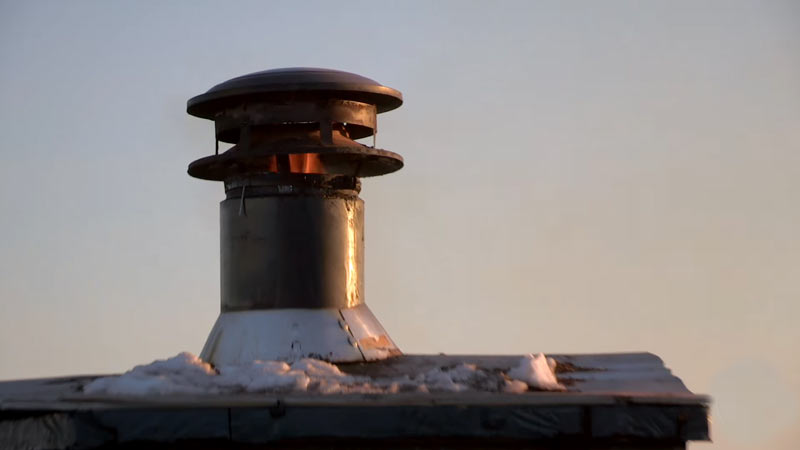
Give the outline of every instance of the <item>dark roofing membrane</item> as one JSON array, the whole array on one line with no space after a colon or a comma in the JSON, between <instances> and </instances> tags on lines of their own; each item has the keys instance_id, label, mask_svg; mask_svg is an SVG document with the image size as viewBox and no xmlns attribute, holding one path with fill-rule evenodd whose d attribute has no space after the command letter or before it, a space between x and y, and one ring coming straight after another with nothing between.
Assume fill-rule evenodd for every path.
<instances>
[{"instance_id":1,"label":"dark roofing membrane","mask_svg":"<svg viewBox=\"0 0 800 450\"><path fill-rule=\"evenodd\" d=\"M659 357L648 353L552 356L558 362L557 377L569 389L565 392L530 392L519 394L480 392L368 394L318 394L298 393L272 394L140 396L86 396L80 390L97 375L0 382L0 448L54 449L113 447L134 448L141 444L146 448L229 448L268 443L271 447L346 448L475 448L683 448L687 440L708 440L708 397L691 393L663 364ZM348 374L378 377L419 374L428 370L468 363L489 370L507 370L518 362L519 356L404 355L379 362L339 364L339 369Z\"/></svg>"}]
</instances>

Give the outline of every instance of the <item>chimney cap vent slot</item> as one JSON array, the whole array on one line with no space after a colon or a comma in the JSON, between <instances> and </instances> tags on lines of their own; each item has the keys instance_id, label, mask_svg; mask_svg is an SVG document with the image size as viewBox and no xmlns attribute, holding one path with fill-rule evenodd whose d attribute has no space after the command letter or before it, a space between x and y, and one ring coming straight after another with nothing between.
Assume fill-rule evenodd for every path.
<instances>
[{"instance_id":1,"label":"chimney cap vent slot","mask_svg":"<svg viewBox=\"0 0 800 450\"><path fill-rule=\"evenodd\" d=\"M188 114L215 121L215 154L192 162L188 171L191 176L203 179L223 181L235 178L280 173L331 175L362 177L382 175L399 170L403 165L403 158L396 153L376 148L375 139L378 130L376 115L399 107L402 103L402 93L356 74L335 70L311 68L290 68L261 71L228 80L189 100L187 104ZM219 141L236 145L219 154ZM355 140L373 136L371 147Z\"/></svg>"}]
</instances>

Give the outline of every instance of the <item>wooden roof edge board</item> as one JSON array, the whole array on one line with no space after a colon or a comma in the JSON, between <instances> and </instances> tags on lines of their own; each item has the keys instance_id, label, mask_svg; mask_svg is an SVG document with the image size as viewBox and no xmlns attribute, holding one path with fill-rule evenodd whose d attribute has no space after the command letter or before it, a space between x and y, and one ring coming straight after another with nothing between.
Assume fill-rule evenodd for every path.
<instances>
[{"instance_id":1,"label":"wooden roof edge board","mask_svg":"<svg viewBox=\"0 0 800 450\"><path fill-rule=\"evenodd\" d=\"M220 395L216 396L186 395L132 397L112 396L89 396L79 395L67 396L56 401L20 401L0 402L0 410L86 410L151 407L160 408L219 408L274 406L280 403L289 406L307 407L322 406L354 407L359 406L389 407L396 406L436 406L449 405L472 406L511 406L606 405L627 404L678 405L707 405L711 402L709 396L690 394L644 394L637 392L611 392L590 394L570 392L538 392L525 394L473 393L431 394L350 394L316 395L289 394L285 395Z\"/></svg>"},{"instance_id":2,"label":"wooden roof edge board","mask_svg":"<svg viewBox=\"0 0 800 450\"><path fill-rule=\"evenodd\" d=\"M338 394L353 398L359 395L366 395L371 397L400 398L411 395L419 395L425 398L436 398L443 395L447 397L466 397L477 395L498 397L507 396L513 396L523 398L534 396L559 396L579 395L586 397L593 395L614 395L618 392L622 395L628 395L632 392L644 398L655 395L670 396L689 396L693 395L678 378L662 379L622 380L611 379L605 380L585 380L565 377L561 380L569 384L569 391L563 392L549 392L533 391L521 394L511 394L491 392L466 392L450 394L436 393L415 394L411 393L377 394ZM97 397L84 395L80 391L81 384L71 382L60 389L43 392L32 391L0 394L0 408L5 404L31 402L90 401L95 398L101 398L105 401L114 398L120 398L126 401L134 397L121 397L109 396ZM209 400L235 397L239 398L248 397L256 398L263 397L264 394L252 393L239 396L224 394L214 394L195 396ZM311 397L335 397L337 394L307 394ZM178 398L183 396L172 396L166 395L158 398ZM301 396L306 394L295 394Z\"/></svg>"},{"instance_id":3,"label":"wooden roof edge board","mask_svg":"<svg viewBox=\"0 0 800 450\"><path fill-rule=\"evenodd\" d=\"M583 372L579 371L558 373L557 375L558 379L563 380L573 379L586 381L605 380L631 381L644 380L662 380L669 381L676 380L680 381L679 377L673 375L670 371L664 370L657 370L636 372L603 370L605 371L589 371Z\"/></svg>"},{"instance_id":4,"label":"wooden roof edge board","mask_svg":"<svg viewBox=\"0 0 800 450\"><path fill-rule=\"evenodd\" d=\"M187 407L172 409L141 408L97 410L65 413L32 414L28 420L7 421L8 428L21 444L27 444L44 432L60 437L59 445L49 444L48 448L65 449L90 445L159 442L176 444L181 440L188 440L222 443L219 439L234 441L238 443L263 444L286 440L324 437L357 438L360 442L409 437L426 439L431 437L454 438L506 438L529 443L534 440L545 443L563 444L562 438L575 438L593 448L620 448L619 444L635 440L641 444L669 441L675 444L692 440L708 440L707 408L700 405L675 406L615 404L611 405L548 405L532 410L522 407L497 408L491 405L472 408L442 405L435 408L417 407L384 408L356 407L345 413L337 406L321 406L317 408L290 407L277 411L273 406L207 409ZM344 417L348 420L319 420L331 416Z\"/></svg>"}]
</instances>

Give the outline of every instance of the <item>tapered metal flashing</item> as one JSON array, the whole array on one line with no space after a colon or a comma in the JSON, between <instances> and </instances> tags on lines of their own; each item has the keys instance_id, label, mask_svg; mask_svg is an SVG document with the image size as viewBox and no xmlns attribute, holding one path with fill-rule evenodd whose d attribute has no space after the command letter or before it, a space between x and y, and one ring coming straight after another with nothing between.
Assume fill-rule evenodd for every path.
<instances>
[{"instance_id":1,"label":"tapered metal flashing","mask_svg":"<svg viewBox=\"0 0 800 450\"><path fill-rule=\"evenodd\" d=\"M188 172L193 177L224 182L226 198L221 204L221 313L201 353L202 359L218 365L241 363L257 360L291 360L311 356L335 362L378 360L401 353L364 302L364 260L363 201L358 197L361 177L381 175L397 171L404 165L400 155L374 147L378 113L395 109L403 103L400 92L355 74L325 69L293 68L258 72L229 80L188 101L187 113L215 121L215 154L190 163ZM219 142L234 144L229 150L219 153ZM372 147L355 141L373 136Z\"/></svg>"}]
</instances>

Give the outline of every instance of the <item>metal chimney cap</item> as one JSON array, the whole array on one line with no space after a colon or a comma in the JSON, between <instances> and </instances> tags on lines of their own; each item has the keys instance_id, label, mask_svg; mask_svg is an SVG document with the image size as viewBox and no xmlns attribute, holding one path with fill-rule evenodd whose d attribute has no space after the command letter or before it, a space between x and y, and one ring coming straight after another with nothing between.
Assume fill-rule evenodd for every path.
<instances>
[{"instance_id":1,"label":"metal chimney cap","mask_svg":"<svg viewBox=\"0 0 800 450\"><path fill-rule=\"evenodd\" d=\"M295 97L302 92L313 93L315 97L326 97L356 101L376 105L378 113L389 111L397 108L402 105L402 94L397 90L384 86L373 80L353 73L321 68L283 68L256 72L234 78L214 86L205 93L191 98L187 104L187 111L190 115L213 120L217 112L236 104L247 98L251 103L254 98L266 100Z\"/></svg>"}]
</instances>

